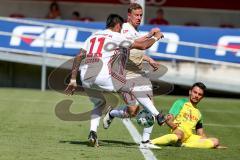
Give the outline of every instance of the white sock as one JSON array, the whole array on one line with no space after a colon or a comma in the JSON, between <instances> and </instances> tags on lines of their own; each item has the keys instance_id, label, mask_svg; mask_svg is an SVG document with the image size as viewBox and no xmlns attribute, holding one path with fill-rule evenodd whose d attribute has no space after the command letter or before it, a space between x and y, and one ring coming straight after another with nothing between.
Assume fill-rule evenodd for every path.
<instances>
[{"instance_id":1,"label":"white sock","mask_svg":"<svg viewBox=\"0 0 240 160\"><path fill-rule=\"evenodd\" d=\"M99 125L101 116L96 115L92 115L91 118L90 127L90 131L94 131L97 132L97 129Z\"/></svg>"},{"instance_id":2,"label":"white sock","mask_svg":"<svg viewBox=\"0 0 240 160\"><path fill-rule=\"evenodd\" d=\"M152 101L147 97L137 97L137 101L138 100L140 104L142 104L144 108L145 108L149 111L155 116L157 116L159 113L157 109L155 107Z\"/></svg>"},{"instance_id":3,"label":"white sock","mask_svg":"<svg viewBox=\"0 0 240 160\"><path fill-rule=\"evenodd\" d=\"M143 132L142 141L144 141L144 142L148 140L150 140L150 136L152 132L153 128L153 126L146 128L144 128Z\"/></svg>"},{"instance_id":4,"label":"white sock","mask_svg":"<svg viewBox=\"0 0 240 160\"><path fill-rule=\"evenodd\" d=\"M97 132L97 129L99 125L102 113L102 107L98 107L101 106L102 106L102 104L101 100L93 98L90 98L91 102L92 101L94 105L94 109L91 114L90 130L90 131L94 131Z\"/></svg>"},{"instance_id":5,"label":"white sock","mask_svg":"<svg viewBox=\"0 0 240 160\"><path fill-rule=\"evenodd\" d=\"M126 111L126 108L120 107L121 108L116 108L111 111L110 114L111 117L126 118L128 118L129 117Z\"/></svg>"}]
</instances>

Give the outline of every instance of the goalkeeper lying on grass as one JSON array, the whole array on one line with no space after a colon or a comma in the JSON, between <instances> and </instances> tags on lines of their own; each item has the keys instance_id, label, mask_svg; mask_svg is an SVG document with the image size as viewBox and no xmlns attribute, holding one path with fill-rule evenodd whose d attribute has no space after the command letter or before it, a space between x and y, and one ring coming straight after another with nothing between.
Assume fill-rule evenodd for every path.
<instances>
[{"instance_id":1,"label":"goalkeeper lying on grass","mask_svg":"<svg viewBox=\"0 0 240 160\"><path fill-rule=\"evenodd\" d=\"M225 148L227 147L220 146L219 140L216 138L208 138L204 132L202 121L202 116L200 112L197 107L197 105L201 100L203 98L206 87L203 83L199 82L194 84L193 85L189 91L189 99L186 98L175 101L169 112L166 123L171 129L171 134L168 134L155 139L151 140L152 144L165 145L171 145L169 144L178 145L183 147L200 148ZM193 134L192 130L195 129L197 134Z\"/></svg>"}]
</instances>

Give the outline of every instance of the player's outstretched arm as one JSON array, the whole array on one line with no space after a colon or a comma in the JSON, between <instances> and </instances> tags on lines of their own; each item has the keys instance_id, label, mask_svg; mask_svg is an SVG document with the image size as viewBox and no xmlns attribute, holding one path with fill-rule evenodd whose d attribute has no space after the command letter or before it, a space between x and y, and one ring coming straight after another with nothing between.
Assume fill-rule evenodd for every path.
<instances>
[{"instance_id":1,"label":"player's outstretched arm","mask_svg":"<svg viewBox=\"0 0 240 160\"><path fill-rule=\"evenodd\" d=\"M158 28L152 28L150 32L146 35L135 40L136 41L141 43L145 41L153 36L157 33L160 33L160 29Z\"/></svg>"},{"instance_id":2,"label":"player's outstretched arm","mask_svg":"<svg viewBox=\"0 0 240 160\"><path fill-rule=\"evenodd\" d=\"M79 54L78 54L75 56L72 68L71 75L71 79L66 89L65 88L65 93L68 95L73 95L75 90L76 90L77 86L76 79L79 69L81 62L85 57L86 55L86 51L82 49L81 48Z\"/></svg>"},{"instance_id":3,"label":"player's outstretched arm","mask_svg":"<svg viewBox=\"0 0 240 160\"><path fill-rule=\"evenodd\" d=\"M140 42L137 40L134 41L131 47L132 49L136 49L145 50L151 47L154 43L160 39L163 35L161 32L158 32L153 35L155 36L152 36L152 37L145 40L141 42Z\"/></svg>"}]
</instances>

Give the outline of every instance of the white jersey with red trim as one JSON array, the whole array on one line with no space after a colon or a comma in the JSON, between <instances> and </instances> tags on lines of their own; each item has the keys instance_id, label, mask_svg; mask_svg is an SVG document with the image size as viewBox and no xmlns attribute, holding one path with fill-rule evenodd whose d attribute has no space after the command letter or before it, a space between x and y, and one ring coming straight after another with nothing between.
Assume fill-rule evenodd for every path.
<instances>
[{"instance_id":1,"label":"white jersey with red trim","mask_svg":"<svg viewBox=\"0 0 240 160\"><path fill-rule=\"evenodd\" d=\"M121 34L128 38L128 39L135 40L136 40L136 39L141 37L140 33L129 23L127 22L128 23L124 23L122 26Z\"/></svg>"},{"instance_id":2,"label":"white jersey with red trim","mask_svg":"<svg viewBox=\"0 0 240 160\"><path fill-rule=\"evenodd\" d=\"M132 49L130 52L129 59L127 63L126 70L127 68L127 74L126 72L127 79L135 78L137 77L141 75L138 73L141 69L142 66L141 66L143 59L144 51L136 49ZM141 35L131 24L127 22L128 23L124 23L122 27L121 34L127 37L128 39L135 40L141 37Z\"/></svg>"},{"instance_id":3,"label":"white jersey with red trim","mask_svg":"<svg viewBox=\"0 0 240 160\"><path fill-rule=\"evenodd\" d=\"M108 29L101 31L97 32L90 36L86 41L82 49L86 50L86 58L82 62L80 66L81 75L81 79L83 83L86 87L95 87L111 91L116 91L120 88L113 82L116 80L123 84L124 84L126 80L125 69L126 63L128 56L128 48L132 45L133 41L129 40L118 32L114 32Z\"/></svg>"}]
</instances>

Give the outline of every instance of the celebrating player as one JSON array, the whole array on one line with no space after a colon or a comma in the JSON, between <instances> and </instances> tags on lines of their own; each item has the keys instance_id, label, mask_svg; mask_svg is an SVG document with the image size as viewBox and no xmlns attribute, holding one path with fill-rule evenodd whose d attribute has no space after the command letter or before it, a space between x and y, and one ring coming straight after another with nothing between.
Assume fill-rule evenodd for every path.
<instances>
[{"instance_id":1,"label":"celebrating player","mask_svg":"<svg viewBox=\"0 0 240 160\"><path fill-rule=\"evenodd\" d=\"M158 115L157 119L160 125L162 124L163 120L163 116L159 114L154 105L152 101L152 95L153 97L152 89L152 85L148 77L142 74L141 70L143 61L148 62L153 68L153 70L157 70L160 64L144 54L144 51L134 49L130 51L129 59L126 68L126 78L130 86L134 86L132 90L138 90L143 93L137 97L132 96L132 92L122 92L122 97L126 103L125 107L118 108L111 110L110 108L103 120L104 129L107 129L110 125L114 117L123 118L135 117L139 110L139 104L137 100L143 96L148 100L147 104L143 105L145 107L155 116ZM138 31L138 28L141 23L142 18L143 14L142 7L136 3L131 3L128 9L128 16L127 23L124 23L121 32L121 34L125 36L129 39L134 40L138 39L139 42L147 40L150 35L143 36L142 37ZM153 128L153 126L148 128L144 128L143 133L143 137L142 142L140 146L142 148L150 148L159 149L159 147L150 143L149 139ZM158 28L154 28L150 33L155 31L154 30L158 31Z\"/></svg>"},{"instance_id":2,"label":"celebrating player","mask_svg":"<svg viewBox=\"0 0 240 160\"><path fill-rule=\"evenodd\" d=\"M129 92L129 87L125 85L126 81L124 72L127 58L128 58L128 49L132 49L135 48L144 50L148 48L153 45L156 41L160 39L162 35L159 31L152 31L153 38L148 38L141 42L136 40L134 41L128 39L121 35L120 32L122 28L123 18L118 15L112 14L107 18L106 25L107 30L100 31L95 33L88 38L85 43L79 54L75 57L72 69L71 79L69 84L65 91L68 95L72 95L77 87L76 78L80 66L81 76L81 80L84 87L88 90L88 88L99 90L112 91L117 91L121 89L122 91ZM102 112L102 107L105 103L104 97L97 97L93 98L89 94L90 99L93 103L95 108L92 113L91 118L90 130L89 139L90 143L94 146L98 145L97 134L96 134Z\"/></svg>"},{"instance_id":3,"label":"celebrating player","mask_svg":"<svg viewBox=\"0 0 240 160\"><path fill-rule=\"evenodd\" d=\"M206 87L203 83L199 82L194 84L193 85L189 91L189 98L187 99L185 98L177 100L170 109L168 117L166 121L166 123L171 129L171 134L168 134L152 140L150 141L154 144L163 145L176 144L184 147L201 148L226 148L224 147L219 145L219 140L216 138L208 138L205 133L203 127L202 117L201 113L198 108L197 105L202 99L204 96L204 94ZM192 130L195 129L197 134L193 134Z\"/></svg>"}]
</instances>

